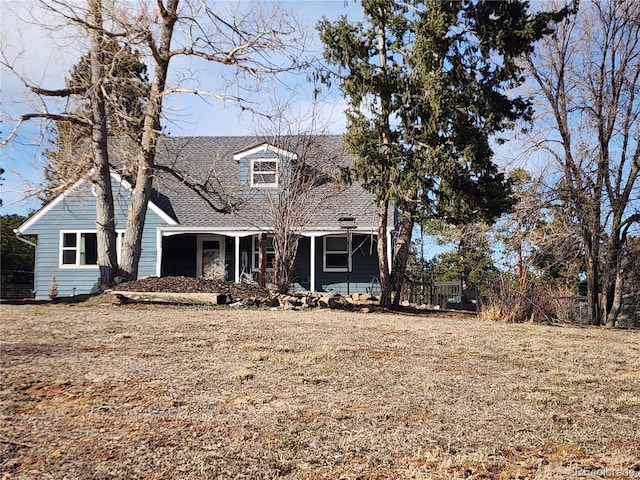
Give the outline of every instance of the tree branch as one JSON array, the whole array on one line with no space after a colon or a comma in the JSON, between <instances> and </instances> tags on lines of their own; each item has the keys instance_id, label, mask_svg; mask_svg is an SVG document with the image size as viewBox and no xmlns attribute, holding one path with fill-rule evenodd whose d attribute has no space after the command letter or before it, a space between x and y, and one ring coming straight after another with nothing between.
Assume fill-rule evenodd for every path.
<instances>
[{"instance_id":1,"label":"tree branch","mask_svg":"<svg viewBox=\"0 0 640 480\"><path fill-rule=\"evenodd\" d=\"M221 193L207 186L207 184L196 181L191 177L171 167L163 165L155 165L155 168L161 171L169 174L198 195L202 199L215 211L219 213L230 213L238 207L237 203L227 202ZM223 206L218 205L212 200L212 196L217 198L218 202Z\"/></svg>"},{"instance_id":2,"label":"tree branch","mask_svg":"<svg viewBox=\"0 0 640 480\"><path fill-rule=\"evenodd\" d=\"M88 87L74 87L66 88L62 89L52 90L30 85L26 86L34 93L45 96L56 97L68 97L72 95L83 95L89 90Z\"/></svg>"},{"instance_id":3,"label":"tree branch","mask_svg":"<svg viewBox=\"0 0 640 480\"><path fill-rule=\"evenodd\" d=\"M204 91L193 89L174 88L166 90L161 94L163 97L175 93L182 93L191 94L203 97L211 97L234 106L239 108L243 111L246 111L256 115L270 119L272 115L262 113L247 105L240 97L217 94L208 91Z\"/></svg>"},{"instance_id":4,"label":"tree branch","mask_svg":"<svg viewBox=\"0 0 640 480\"><path fill-rule=\"evenodd\" d=\"M0 147L6 146L16 135L23 123L32 119L40 118L55 121L69 122L75 124L83 126L91 126L90 122L83 120L76 115L63 113L64 114L38 113L31 113L29 114L25 114L21 116L18 122L6 139L0 142Z\"/></svg>"}]
</instances>

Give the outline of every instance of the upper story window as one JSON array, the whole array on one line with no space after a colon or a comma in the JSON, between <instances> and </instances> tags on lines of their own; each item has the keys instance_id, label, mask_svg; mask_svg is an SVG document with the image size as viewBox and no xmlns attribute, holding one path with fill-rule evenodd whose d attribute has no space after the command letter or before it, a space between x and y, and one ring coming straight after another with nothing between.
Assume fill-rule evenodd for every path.
<instances>
[{"instance_id":1,"label":"upper story window","mask_svg":"<svg viewBox=\"0 0 640 480\"><path fill-rule=\"evenodd\" d=\"M89 267L97 265L97 233L94 231L61 231L60 256L60 267ZM119 259L124 232L118 232L117 236L116 251Z\"/></svg>"},{"instance_id":2,"label":"upper story window","mask_svg":"<svg viewBox=\"0 0 640 480\"><path fill-rule=\"evenodd\" d=\"M251 187L277 187L277 159L256 159L251 161Z\"/></svg>"}]
</instances>

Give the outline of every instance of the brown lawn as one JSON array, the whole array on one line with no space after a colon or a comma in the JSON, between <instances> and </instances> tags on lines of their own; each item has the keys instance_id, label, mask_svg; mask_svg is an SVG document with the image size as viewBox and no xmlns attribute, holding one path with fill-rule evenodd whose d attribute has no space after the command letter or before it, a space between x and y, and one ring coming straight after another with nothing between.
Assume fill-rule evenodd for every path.
<instances>
[{"instance_id":1,"label":"brown lawn","mask_svg":"<svg viewBox=\"0 0 640 480\"><path fill-rule=\"evenodd\" d=\"M0 462L3 479L160 479L269 478L310 479L483 478L487 479L640 478L640 332L527 324L511 325L478 321L473 317L351 313L323 310L301 312L222 308L139 305L4 305L0 306Z\"/></svg>"}]
</instances>

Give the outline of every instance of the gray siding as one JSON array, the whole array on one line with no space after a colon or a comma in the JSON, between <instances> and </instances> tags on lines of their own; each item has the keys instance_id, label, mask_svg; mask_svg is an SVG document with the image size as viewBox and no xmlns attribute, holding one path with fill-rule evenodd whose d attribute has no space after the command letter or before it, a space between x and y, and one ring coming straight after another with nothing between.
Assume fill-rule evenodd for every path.
<instances>
[{"instance_id":1,"label":"gray siding","mask_svg":"<svg viewBox=\"0 0 640 480\"><path fill-rule=\"evenodd\" d=\"M22 233L29 235L37 235L36 259L34 271L34 288L36 298L48 298L54 276L57 284L58 296L63 297L89 293L99 279L98 266L70 267L60 267L60 232L64 230L80 230L95 231L96 202L90 186L85 184L68 194L29 228ZM146 222L142 242L142 251L139 267L139 277L156 275L156 227L165 223L157 214L149 210L146 217ZM129 199L129 191L112 179L116 217L116 229L124 230Z\"/></svg>"}]
</instances>

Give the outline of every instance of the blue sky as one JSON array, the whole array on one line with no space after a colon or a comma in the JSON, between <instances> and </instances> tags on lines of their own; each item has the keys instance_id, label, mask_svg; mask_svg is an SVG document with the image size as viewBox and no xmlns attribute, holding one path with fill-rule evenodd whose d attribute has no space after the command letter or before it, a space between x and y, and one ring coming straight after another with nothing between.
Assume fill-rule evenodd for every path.
<instances>
[{"instance_id":1,"label":"blue sky","mask_svg":"<svg viewBox=\"0 0 640 480\"><path fill-rule=\"evenodd\" d=\"M65 75L85 50L68 31L57 29L55 37L27 20L33 2L28 0L0 0L1 36L2 49L17 71L32 82L50 88L63 87ZM16 137L0 150L0 166L5 169L0 194L3 203L0 214L23 214L40 206L39 202L30 196L40 184L46 138L44 127L35 121L22 125ZM260 128L252 116L213 98L195 96L191 94L177 94L167 97L165 104L168 119L163 123L170 135L249 135L257 133ZM0 142L13 131L20 114L42 111L42 107L14 74L3 67L0 71ZM352 2L345 6L344 0L315 1L316 0L281 1L283 9L294 12L298 20L315 39L310 49L319 55L321 50L314 27L323 15L335 20L341 13L357 19L360 7ZM271 92L276 92L279 100L295 95L291 116L305 118L310 110L312 85L305 80L304 75L295 76L289 75ZM344 103L334 91L315 115L321 117L324 129L329 133L342 133L344 129ZM212 78L219 73L213 68L199 69L197 73L203 79ZM64 105L52 103L48 105L52 112L57 108L64 109ZM260 92L256 98L257 102L270 102L272 98L260 98ZM175 63L174 72L179 71L182 66ZM216 91L215 83L209 90ZM48 15L47 24L53 20Z\"/></svg>"}]
</instances>

